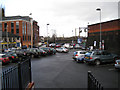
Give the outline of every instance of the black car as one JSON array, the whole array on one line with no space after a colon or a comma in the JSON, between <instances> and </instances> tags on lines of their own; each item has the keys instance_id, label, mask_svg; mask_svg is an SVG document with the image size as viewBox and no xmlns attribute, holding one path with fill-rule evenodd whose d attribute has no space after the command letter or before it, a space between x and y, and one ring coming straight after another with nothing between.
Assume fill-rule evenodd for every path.
<instances>
[{"instance_id":1,"label":"black car","mask_svg":"<svg viewBox=\"0 0 120 90\"><path fill-rule=\"evenodd\" d=\"M47 52L48 56L49 55L53 54L53 50L48 47L42 47L44 48L40 48Z\"/></svg>"}]
</instances>

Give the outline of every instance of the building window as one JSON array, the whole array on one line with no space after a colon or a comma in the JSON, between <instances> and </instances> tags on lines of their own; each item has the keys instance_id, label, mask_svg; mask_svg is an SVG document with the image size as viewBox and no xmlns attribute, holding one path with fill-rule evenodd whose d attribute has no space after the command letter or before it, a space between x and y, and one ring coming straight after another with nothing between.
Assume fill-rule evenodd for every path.
<instances>
[{"instance_id":1,"label":"building window","mask_svg":"<svg viewBox=\"0 0 120 90\"><path fill-rule=\"evenodd\" d=\"M24 40L24 35L23 37L23 42Z\"/></svg>"},{"instance_id":2,"label":"building window","mask_svg":"<svg viewBox=\"0 0 120 90\"><path fill-rule=\"evenodd\" d=\"M22 33L24 36L24 28L25 30L24 22L22 22Z\"/></svg>"},{"instance_id":3,"label":"building window","mask_svg":"<svg viewBox=\"0 0 120 90\"><path fill-rule=\"evenodd\" d=\"M7 29L7 23L4 23L4 28Z\"/></svg>"},{"instance_id":4,"label":"building window","mask_svg":"<svg viewBox=\"0 0 120 90\"><path fill-rule=\"evenodd\" d=\"M19 37L17 37L17 40L19 40Z\"/></svg>"},{"instance_id":5,"label":"building window","mask_svg":"<svg viewBox=\"0 0 120 90\"><path fill-rule=\"evenodd\" d=\"M0 23L0 32L2 29L2 23Z\"/></svg>"},{"instance_id":6,"label":"building window","mask_svg":"<svg viewBox=\"0 0 120 90\"><path fill-rule=\"evenodd\" d=\"M11 33L14 34L14 29L11 29Z\"/></svg>"},{"instance_id":7,"label":"building window","mask_svg":"<svg viewBox=\"0 0 120 90\"><path fill-rule=\"evenodd\" d=\"M26 40L26 35L25 37L25 42Z\"/></svg>"},{"instance_id":8,"label":"building window","mask_svg":"<svg viewBox=\"0 0 120 90\"><path fill-rule=\"evenodd\" d=\"M25 24L25 36L26 34L26 22Z\"/></svg>"},{"instance_id":9,"label":"building window","mask_svg":"<svg viewBox=\"0 0 120 90\"><path fill-rule=\"evenodd\" d=\"M14 28L14 22L11 22L11 28Z\"/></svg>"},{"instance_id":10,"label":"building window","mask_svg":"<svg viewBox=\"0 0 120 90\"><path fill-rule=\"evenodd\" d=\"M16 29L16 34L19 34L19 29Z\"/></svg>"}]
</instances>

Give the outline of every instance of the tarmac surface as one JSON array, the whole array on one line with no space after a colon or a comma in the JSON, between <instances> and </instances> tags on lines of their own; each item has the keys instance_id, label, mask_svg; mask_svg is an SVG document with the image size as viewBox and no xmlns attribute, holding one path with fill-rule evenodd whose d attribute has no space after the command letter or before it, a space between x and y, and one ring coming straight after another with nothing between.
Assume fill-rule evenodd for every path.
<instances>
[{"instance_id":1,"label":"tarmac surface","mask_svg":"<svg viewBox=\"0 0 120 90\"><path fill-rule=\"evenodd\" d=\"M83 63L76 63L72 58L73 52L76 50L70 50L70 52L68 53L56 53L56 55L52 55L40 58L36 58L32 59L32 74L33 80L35 83L35 88L87 88L88 77L87 73L88 71L92 71L93 74L103 86L105 88L118 88L120 84L118 81L120 81L119 76L119 71L114 68L114 64L103 64L99 66L89 65L87 65Z\"/></svg>"}]
</instances>

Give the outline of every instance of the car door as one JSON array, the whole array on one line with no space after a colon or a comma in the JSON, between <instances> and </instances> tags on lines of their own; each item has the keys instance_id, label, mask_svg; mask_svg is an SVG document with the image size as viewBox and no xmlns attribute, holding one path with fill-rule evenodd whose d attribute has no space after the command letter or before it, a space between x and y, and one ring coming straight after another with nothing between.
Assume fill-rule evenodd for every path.
<instances>
[{"instance_id":1,"label":"car door","mask_svg":"<svg viewBox=\"0 0 120 90\"><path fill-rule=\"evenodd\" d=\"M112 55L109 53L105 51L102 52L102 57L101 57L104 63L105 62L111 62L112 60Z\"/></svg>"}]
</instances>

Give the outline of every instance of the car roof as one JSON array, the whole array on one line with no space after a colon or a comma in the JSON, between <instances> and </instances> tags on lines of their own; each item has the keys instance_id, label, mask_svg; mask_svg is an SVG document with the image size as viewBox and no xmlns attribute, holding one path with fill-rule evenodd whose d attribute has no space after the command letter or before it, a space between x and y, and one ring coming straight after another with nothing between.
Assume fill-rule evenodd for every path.
<instances>
[{"instance_id":1,"label":"car roof","mask_svg":"<svg viewBox=\"0 0 120 90\"><path fill-rule=\"evenodd\" d=\"M6 55L4 54L0 54L0 56Z\"/></svg>"},{"instance_id":2,"label":"car roof","mask_svg":"<svg viewBox=\"0 0 120 90\"><path fill-rule=\"evenodd\" d=\"M83 50L79 51L75 51L78 52L87 52Z\"/></svg>"}]
</instances>

